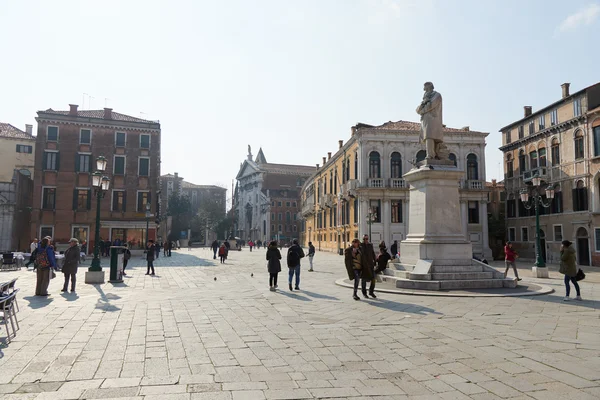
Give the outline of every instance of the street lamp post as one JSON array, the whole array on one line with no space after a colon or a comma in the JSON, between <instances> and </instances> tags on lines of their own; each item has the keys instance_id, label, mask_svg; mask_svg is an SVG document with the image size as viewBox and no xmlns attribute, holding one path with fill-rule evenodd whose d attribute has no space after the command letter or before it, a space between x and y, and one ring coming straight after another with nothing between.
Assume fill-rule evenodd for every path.
<instances>
[{"instance_id":1,"label":"street lamp post","mask_svg":"<svg viewBox=\"0 0 600 400\"><path fill-rule=\"evenodd\" d=\"M145 213L146 219L146 237L145 246L144 246L147 250L147 246L149 238L149 220L151 216L150 210L151 212L151 205L148 201L145 206L146 210L146 215Z\"/></svg>"},{"instance_id":2,"label":"street lamp post","mask_svg":"<svg viewBox=\"0 0 600 400\"><path fill-rule=\"evenodd\" d=\"M536 233L536 261L534 265L534 270L536 277L548 277L548 273L545 262L542 256L540 230L539 207L550 208L555 192L552 184L548 183L544 189L548 203L544 202L541 188L542 180L537 174L531 179L532 185L528 188L522 189L520 192L520 198L523 205L528 211L533 207L535 211Z\"/></svg>"},{"instance_id":3,"label":"street lamp post","mask_svg":"<svg viewBox=\"0 0 600 400\"><path fill-rule=\"evenodd\" d=\"M99 249L100 231L100 203L106 192L108 191L110 183L110 179L103 174L106 170L107 161L105 157L99 156L96 160L96 170L92 175L92 185L94 188L97 201L96 210L94 253L90 268L87 271L93 274L86 274L86 283L100 283L104 281L103 274L96 274L102 271Z\"/></svg>"},{"instance_id":4,"label":"street lamp post","mask_svg":"<svg viewBox=\"0 0 600 400\"><path fill-rule=\"evenodd\" d=\"M367 218L367 222L369 226L369 240L372 240L372 223L375 222L376 214L375 214L373 209L370 207L368 210Z\"/></svg>"}]
</instances>

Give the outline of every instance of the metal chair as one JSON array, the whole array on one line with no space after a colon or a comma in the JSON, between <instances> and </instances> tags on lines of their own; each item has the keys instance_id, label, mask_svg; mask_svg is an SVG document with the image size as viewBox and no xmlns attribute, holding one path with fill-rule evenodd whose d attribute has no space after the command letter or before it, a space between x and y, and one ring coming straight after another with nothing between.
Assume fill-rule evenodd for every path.
<instances>
[{"instance_id":1,"label":"metal chair","mask_svg":"<svg viewBox=\"0 0 600 400\"><path fill-rule=\"evenodd\" d=\"M2 256L2 269L7 270L14 270L18 269L17 263L13 253L4 253Z\"/></svg>"},{"instance_id":2,"label":"metal chair","mask_svg":"<svg viewBox=\"0 0 600 400\"><path fill-rule=\"evenodd\" d=\"M0 297L0 311L2 311L2 320L0 323L4 324L6 332L7 342L10 343L11 339L11 334L9 328L8 322L10 319L10 325L12 329L12 336L16 338L16 331L20 329L16 315L14 307L14 301L16 298L18 292L17 288L13 293L8 296L4 297ZM15 322L16 324L16 330L15 327Z\"/></svg>"},{"instance_id":3,"label":"metal chair","mask_svg":"<svg viewBox=\"0 0 600 400\"><path fill-rule=\"evenodd\" d=\"M7 289L6 289L9 295L10 294L14 293L17 289L16 288L16 282L18 279L19 278L14 278L14 279L8 282ZM14 300L16 306L17 312L20 311L20 310L16 296Z\"/></svg>"}]
</instances>

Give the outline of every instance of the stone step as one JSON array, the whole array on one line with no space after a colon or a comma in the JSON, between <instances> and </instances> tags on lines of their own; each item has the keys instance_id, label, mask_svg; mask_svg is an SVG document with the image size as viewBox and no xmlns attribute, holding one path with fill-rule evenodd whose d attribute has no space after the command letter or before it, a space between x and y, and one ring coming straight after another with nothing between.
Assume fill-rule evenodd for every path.
<instances>
[{"instance_id":1,"label":"stone step","mask_svg":"<svg viewBox=\"0 0 600 400\"><path fill-rule=\"evenodd\" d=\"M396 281L396 288L410 289L431 290L440 290L440 282L438 281L413 280L404 279L400 279Z\"/></svg>"},{"instance_id":2,"label":"stone step","mask_svg":"<svg viewBox=\"0 0 600 400\"><path fill-rule=\"evenodd\" d=\"M388 269L394 269L402 271L411 271L414 269L414 265L399 263L389 263L388 265Z\"/></svg>"},{"instance_id":3,"label":"stone step","mask_svg":"<svg viewBox=\"0 0 600 400\"><path fill-rule=\"evenodd\" d=\"M397 270L391 268L387 268L384 272L384 275L389 276L399 277L402 278L406 278L408 279L411 271Z\"/></svg>"},{"instance_id":4,"label":"stone step","mask_svg":"<svg viewBox=\"0 0 600 400\"><path fill-rule=\"evenodd\" d=\"M455 272L453 273L435 273L431 274L431 280L438 280L442 281L447 280L468 280L491 279L495 278L493 272Z\"/></svg>"},{"instance_id":5,"label":"stone step","mask_svg":"<svg viewBox=\"0 0 600 400\"><path fill-rule=\"evenodd\" d=\"M500 288L504 287L504 279L480 279L476 280L458 280L440 281L440 290L449 290L472 289L495 288Z\"/></svg>"},{"instance_id":6,"label":"stone step","mask_svg":"<svg viewBox=\"0 0 600 400\"><path fill-rule=\"evenodd\" d=\"M431 269L430 273L455 273L478 272L482 272L482 267L479 265L463 265L459 266L459 265L454 266L442 265L434 265Z\"/></svg>"}]
</instances>

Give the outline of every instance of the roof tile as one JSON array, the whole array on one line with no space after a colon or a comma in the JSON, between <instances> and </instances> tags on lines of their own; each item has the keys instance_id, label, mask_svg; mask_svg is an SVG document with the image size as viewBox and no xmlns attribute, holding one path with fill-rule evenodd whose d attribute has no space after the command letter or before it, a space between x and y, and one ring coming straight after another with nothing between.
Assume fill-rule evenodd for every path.
<instances>
[{"instance_id":1,"label":"roof tile","mask_svg":"<svg viewBox=\"0 0 600 400\"><path fill-rule=\"evenodd\" d=\"M152 123L159 123L156 121L146 120L142 119L119 113L112 111L112 120L118 121L129 122ZM104 110L77 110L78 117L91 118L104 119ZM42 113L68 116L71 113L68 111L56 111L51 109L43 111L39 111Z\"/></svg>"},{"instance_id":2,"label":"roof tile","mask_svg":"<svg viewBox=\"0 0 600 400\"><path fill-rule=\"evenodd\" d=\"M35 140L35 137L15 127L8 123L4 123L0 122L0 137L6 137L11 138L22 139Z\"/></svg>"}]
</instances>

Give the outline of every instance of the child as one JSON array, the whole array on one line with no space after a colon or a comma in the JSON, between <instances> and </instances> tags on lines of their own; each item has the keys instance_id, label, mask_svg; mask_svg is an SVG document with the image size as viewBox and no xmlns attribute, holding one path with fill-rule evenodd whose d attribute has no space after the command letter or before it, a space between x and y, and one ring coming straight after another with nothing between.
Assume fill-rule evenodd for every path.
<instances>
[{"instance_id":1,"label":"child","mask_svg":"<svg viewBox=\"0 0 600 400\"><path fill-rule=\"evenodd\" d=\"M220 261L221 263L225 263L225 259L227 258L227 252L226 248L224 244L221 244L220 248L219 249L219 255Z\"/></svg>"},{"instance_id":2,"label":"child","mask_svg":"<svg viewBox=\"0 0 600 400\"><path fill-rule=\"evenodd\" d=\"M281 258L281 254L277 246L277 241L273 241L269 244L265 259L269 260L267 265L269 274L270 275L269 280L270 291L276 291L277 285L278 274L281 270L281 264L280 262Z\"/></svg>"}]
</instances>

